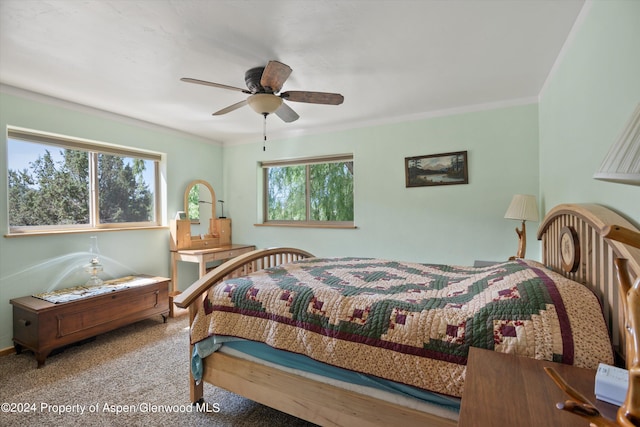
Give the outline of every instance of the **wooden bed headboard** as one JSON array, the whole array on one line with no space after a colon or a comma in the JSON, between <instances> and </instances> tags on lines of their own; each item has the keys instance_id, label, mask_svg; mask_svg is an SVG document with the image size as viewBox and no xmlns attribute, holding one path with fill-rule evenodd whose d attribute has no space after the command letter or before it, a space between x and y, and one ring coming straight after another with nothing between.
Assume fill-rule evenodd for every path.
<instances>
[{"instance_id":1,"label":"wooden bed headboard","mask_svg":"<svg viewBox=\"0 0 640 427\"><path fill-rule=\"evenodd\" d=\"M538 231L538 239L542 241L542 262L550 268L569 278L586 286L593 290L603 304L603 310L613 345L619 357L625 357L624 313L619 294L619 286L614 259L619 258L628 259L628 271L634 281L640 276L640 250L616 241L610 240L603 237L608 226L615 225L638 231L635 226L618 214L603 206L595 204L563 204L555 207L547 213Z\"/></svg>"}]
</instances>

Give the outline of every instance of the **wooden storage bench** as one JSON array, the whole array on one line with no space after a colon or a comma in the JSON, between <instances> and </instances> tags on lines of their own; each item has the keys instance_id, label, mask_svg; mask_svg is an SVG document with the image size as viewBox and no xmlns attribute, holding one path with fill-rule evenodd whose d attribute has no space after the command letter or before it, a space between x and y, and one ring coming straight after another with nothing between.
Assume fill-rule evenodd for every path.
<instances>
[{"instance_id":1,"label":"wooden storage bench","mask_svg":"<svg viewBox=\"0 0 640 427\"><path fill-rule=\"evenodd\" d=\"M20 297L9 301L13 306L13 339L15 348L18 355L24 347L34 352L39 368L44 365L46 358L54 349L83 340L156 315L161 315L165 321L169 311L168 291L170 279L150 276L137 276L135 277L149 279L143 284L83 298L67 302L55 303L31 296Z\"/></svg>"}]
</instances>

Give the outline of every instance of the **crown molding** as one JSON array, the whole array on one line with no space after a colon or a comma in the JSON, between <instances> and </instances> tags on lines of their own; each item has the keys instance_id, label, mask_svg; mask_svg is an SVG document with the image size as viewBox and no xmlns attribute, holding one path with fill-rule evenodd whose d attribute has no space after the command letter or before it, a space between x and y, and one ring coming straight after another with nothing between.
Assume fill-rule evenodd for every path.
<instances>
[{"instance_id":1,"label":"crown molding","mask_svg":"<svg viewBox=\"0 0 640 427\"><path fill-rule=\"evenodd\" d=\"M365 128L412 122L417 121L441 117L453 116L462 114L493 110L518 106L534 104L538 104L538 96L498 101L489 103L478 104L407 115L390 118L367 120L347 124L323 127L322 129L296 130L288 130L276 132L269 135L269 141L274 142L294 138L336 132ZM254 137L224 142L224 146L242 145L256 143L259 141Z\"/></svg>"},{"instance_id":2,"label":"crown molding","mask_svg":"<svg viewBox=\"0 0 640 427\"><path fill-rule=\"evenodd\" d=\"M117 121L122 123L144 128L149 130L162 132L198 140L203 143L212 144L223 146L223 142L205 138L201 136L153 123L89 106L65 100L3 83L0 83L0 92L34 101L83 113L86 113L106 119Z\"/></svg>"}]
</instances>

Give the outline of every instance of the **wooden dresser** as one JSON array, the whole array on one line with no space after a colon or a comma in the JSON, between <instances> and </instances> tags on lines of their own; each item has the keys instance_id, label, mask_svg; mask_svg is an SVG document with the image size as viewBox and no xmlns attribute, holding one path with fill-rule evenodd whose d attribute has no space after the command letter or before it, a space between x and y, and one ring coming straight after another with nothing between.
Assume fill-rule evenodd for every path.
<instances>
[{"instance_id":1,"label":"wooden dresser","mask_svg":"<svg viewBox=\"0 0 640 427\"><path fill-rule=\"evenodd\" d=\"M20 297L9 301L13 306L13 339L16 352L20 353L25 348L33 351L39 367L43 366L46 358L53 350L144 319L156 315L162 315L165 321L169 311L169 303L168 292L170 279L150 276L137 276L151 279L148 283L67 302L55 303L31 296Z\"/></svg>"}]
</instances>

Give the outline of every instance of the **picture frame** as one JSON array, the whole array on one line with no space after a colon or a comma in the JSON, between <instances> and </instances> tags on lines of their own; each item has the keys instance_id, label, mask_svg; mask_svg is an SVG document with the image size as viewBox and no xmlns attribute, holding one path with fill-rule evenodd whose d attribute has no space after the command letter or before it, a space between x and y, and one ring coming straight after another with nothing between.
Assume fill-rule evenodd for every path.
<instances>
[{"instance_id":1,"label":"picture frame","mask_svg":"<svg viewBox=\"0 0 640 427\"><path fill-rule=\"evenodd\" d=\"M466 184L468 184L468 166L467 151L452 152L435 154L410 157L405 157L405 165L406 187L415 187Z\"/></svg>"}]
</instances>

